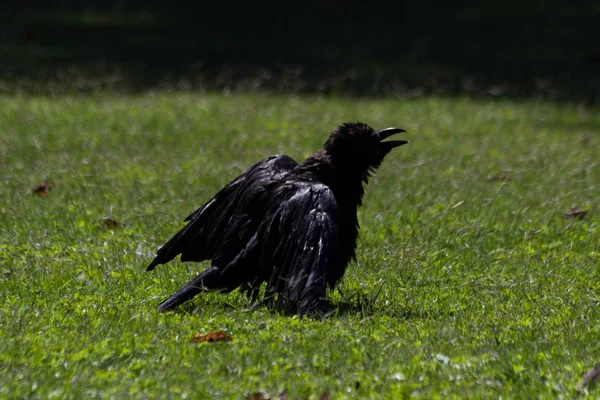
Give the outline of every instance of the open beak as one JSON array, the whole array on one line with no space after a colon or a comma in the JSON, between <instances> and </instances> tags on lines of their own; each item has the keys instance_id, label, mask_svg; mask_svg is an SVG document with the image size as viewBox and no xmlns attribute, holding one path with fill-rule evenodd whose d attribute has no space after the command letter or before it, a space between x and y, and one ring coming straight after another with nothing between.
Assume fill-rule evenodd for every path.
<instances>
[{"instance_id":1,"label":"open beak","mask_svg":"<svg viewBox=\"0 0 600 400\"><path fill-rule=\"evenodd\" d=\"M381 142L381 145L389 151L393 148L401 146L408 143L408 141L402 140L394 140L383 142L383 140L395 134L400 133L406 132L404 129L391 127L374 132L373 134L377 136Z\"/></svg>"}]
</instances>

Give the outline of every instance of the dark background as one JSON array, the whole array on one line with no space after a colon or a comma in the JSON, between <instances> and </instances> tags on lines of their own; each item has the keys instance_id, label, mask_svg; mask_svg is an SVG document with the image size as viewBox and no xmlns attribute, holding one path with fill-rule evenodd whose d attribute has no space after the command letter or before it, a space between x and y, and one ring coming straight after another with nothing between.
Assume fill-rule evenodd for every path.
<instances>
[{"instance_id":1,"label":"dark background","mask_svg":"<svg viewBox=\"0 0 600 400\"><path fill-rule=\"evenodd\" d=\"M470 1L459 4L446 1L415 1L390 4L334 1L306 2L225 2L201 4L135 1L92 1L83 5L74 1L9 1L0 5L0 92L77 92L107 88L123 91L140 91L158 88L231 91L246 90L323 93L369 96L409 96L427 94L490 96L538 96L595 103L600 89L600 0L579 1L567 6L566 1Z\"/></svg>"}]
</instances>

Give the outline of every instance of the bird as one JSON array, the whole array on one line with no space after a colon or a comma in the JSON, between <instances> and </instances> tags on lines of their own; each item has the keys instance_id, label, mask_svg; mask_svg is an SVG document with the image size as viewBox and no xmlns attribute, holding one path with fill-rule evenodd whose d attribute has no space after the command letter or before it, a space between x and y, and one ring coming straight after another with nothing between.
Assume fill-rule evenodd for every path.
<instances>
[{"instance_id":1,"label":"bird","mask_svg":"<svg viewBox=\"0 0 600 400\"><path fill-rule=\"evenodd\" d=\"M184 220L187 224L160 248L146 270L151 271L158 265L167 263L179 255L182 262L211 260L211 265L159 305L159 311L170 311L204 291L227 293L239 288L254 300L258 298L262 284L266 283L264 300L286 313L302 315L323 312L327 287L333 290L344 274L349 263L355 258L359 227L357 215L369 178L392 149L407 144L407 140L387 140L390 136L407 131L400 128L388 128L376 131L365 123L343 123L334 129L322 147L300 163L288 156L280 154L265 158L248 169L220 190L205 204L192 213Z\"/></svg>"}]
</instances>

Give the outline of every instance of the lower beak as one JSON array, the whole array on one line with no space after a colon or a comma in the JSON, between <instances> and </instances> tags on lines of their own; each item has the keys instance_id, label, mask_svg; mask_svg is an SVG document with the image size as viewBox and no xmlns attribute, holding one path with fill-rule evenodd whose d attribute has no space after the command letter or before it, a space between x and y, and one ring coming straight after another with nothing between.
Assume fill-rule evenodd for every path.
<instances>
[{"instance_id":1,"label":"lower beak","mask_svg":"<svg viewBox=\"0 0 600 400\"><path fill-rule=\"evenodd\" d=\"M374 132L374 135L377 135L381 141L381 145L388 150L392 150L390 149L401 146L408 143L408 141L402 140L395 140L384 142L383 140L395 134L400 133L407 132L403 129L399 128L395 128L391 127L393 128L388 128Z\"/></svg>"},{"instance_id":2,"label":"lower beak","mask_svg":"<svg viewBox=\"0 0 600 400\"><path fill-rule=\"evenodd\" d=\"M403 140L399 140L397 141L393 141L381 142L380 145L385 148L389 150L390 150L393 148L401 146L406 144L410 142Z\"/></svg>"}]
</instances>

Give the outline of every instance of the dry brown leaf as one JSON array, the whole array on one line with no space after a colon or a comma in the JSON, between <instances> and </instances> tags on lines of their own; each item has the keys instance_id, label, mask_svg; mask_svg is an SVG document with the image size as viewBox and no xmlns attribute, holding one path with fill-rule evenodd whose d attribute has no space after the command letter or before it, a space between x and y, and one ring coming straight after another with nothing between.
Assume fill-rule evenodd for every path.
<instances>
[{"instance_id":1,"label":"dry brown leaf","mask_svg":"<svg viewBox=\"0 0 600 400\"><path fill-rule=\"evenodd\" d=\"M250 394L245 398L248 400L270 400L271 398L269 395L263 392L256 392Z\"/></svg>"},{"instance_id":2,"label":"dry brown leaf","mask_svg":"<svg viewBox=\"0 0 600 400\"><path fill-rule=\"evenodd\" d=\"M117 229L121 227L121 223L111 217L106 217L102 219L100 223L100 227L106 229Z\"/></svg>"},{"instance_id":3,"label":"dry brown leaf","mask_svg":"<svg viewBox=\"0 0 600 400\"><path fill-rule=\"evenodd\" d=\"M46 197L52 188L46 181L43 181L35 187L32 191L33 194L42 197Z\"/></svg>"},{"instance_id":4,"label":"dry brown leaf","mask_svg":"<svg viewBox=\"0 0 600 400\"><path fill-rule=\"evenodd\" d=\"M271 396L264 392L257 392L249 394L246 398L248 400L288 400L287 394L285 389L280 392L279 397L274 397L272 398Z\"/></svg>"},{"instance_id":5,"label":"dry brown leaf","mask_svg":"<svg viewBox=\"0 0 600 400\"><path fill-rule=\"evenodd\" d=\"M595 366L586 372L577 386L577 389L580 390L589 385L597 381L600 377L600 362L599 362L595 364Z\"/></svg>"},{"instance_id":6,"label":"dry brown leaf","mask_svg":"<svg viewBox=\"0 0 600 400\"><path fill-rule=\"evenodd\" d=\"M192 343L210 342L227 341L232 341L234 337L222 331L215 331L211 332L205 334L197 333L193 335L190 341Z\"/></svg>"},{"instance_id":7,"label":"dry brown leaf","mask_svg":"<svg viewBox=\"0 0 600 400\"><path fill-rule=\"evenodd\" d=\"M487 180L490 181L500 181L507 182L511 179L510 175L509 175L505 173L501 173L499 174L494 174L488 175Z\"/></svg>"},{"instance_id":8,"label":"dry brown leaf","mask_svg":"<svg viewBox=\"0 0 600 400\"><path fill-rule=\"evenodd\" d=\"M583 209L573 208L569 210L565 213L566 218L567 217L569 217L582 219L587 215L588 211Z\"/></svg>"}]
</instances>

